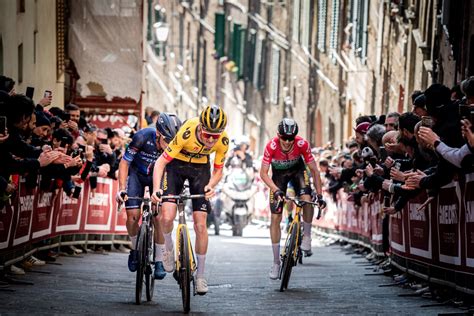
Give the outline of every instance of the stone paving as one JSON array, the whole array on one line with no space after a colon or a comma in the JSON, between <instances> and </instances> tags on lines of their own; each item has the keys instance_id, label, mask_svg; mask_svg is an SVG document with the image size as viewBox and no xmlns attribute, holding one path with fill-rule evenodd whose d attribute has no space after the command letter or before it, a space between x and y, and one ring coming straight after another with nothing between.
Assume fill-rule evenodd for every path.
<instances>
[{"instance_id":1,"label":"stone paving","mask_svg":"<svg viewBox=\"0 0 474 316\"><path fill-rule=\"evenodd\" d=\"M224 236L210 236L210 246L206 267L210 292L205 296L191 297L191 314L252 315L306 314L345 315L396 315L436 315L440 313L455 313L461 310L450 307L434 307L420 308L422 304L436 303L427 299L396 296L410 291L395 287L378 287L379 284L391 283L391 279L384 276L363 276L371 271L355 263L362 260L348 255L338 246L314 247L314 256L304 259L304 264L294 268L288 290L283 293L279 293L279 281L271 281L268 276L272 255L267 230L248 227L243 238ZM181 314L182 310L180 291L172 276L168 275L163 281L157 281L153 301L138 306L134 304L134 274L127 271L127 254L114 252L104 254L87 254L81 257L60 257L57 261L63 265L49 265L35 269L52 273L46 274L29 272L26 276L18 278L34 282L34 286L16 285L11 287L15 292L0 291L0 315L19 314L41 315L86 314L100 315L159 314Z\"/></svg>"}]
</instances>

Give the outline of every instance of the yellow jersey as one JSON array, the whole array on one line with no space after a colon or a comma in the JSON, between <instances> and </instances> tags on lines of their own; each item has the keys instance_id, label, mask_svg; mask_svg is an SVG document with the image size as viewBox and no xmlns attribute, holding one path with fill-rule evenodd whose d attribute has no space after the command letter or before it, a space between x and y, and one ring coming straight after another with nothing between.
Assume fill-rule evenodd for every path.
<instances>
[{"instance_id":1,"label":"yellow jersey","mask_svg":"<svg viewBox=\"0 0 474 316\"><path fill-rule=\"evenodd\" d=\"M175 159L191 163L205 164L209 163L209 155L215 152L216 154L214 162L214 168L222 168L224 165L225 159L229 146L229 139L225 131L221 134L219 138L212 148L208 148L204 144L200 142L197 136L197 128L199 124L199 118L195 117L186 121L179 130L174 138L163 153L164 158L168 161Z\"/></svg>"}]
</instances>

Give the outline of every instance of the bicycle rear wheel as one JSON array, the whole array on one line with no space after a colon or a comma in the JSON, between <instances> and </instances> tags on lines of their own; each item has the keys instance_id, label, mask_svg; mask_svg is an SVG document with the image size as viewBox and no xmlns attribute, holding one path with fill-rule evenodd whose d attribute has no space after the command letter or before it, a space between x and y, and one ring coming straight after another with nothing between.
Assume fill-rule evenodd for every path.
<instances>
[{"instance_id":1,"label":"bicycle rear wheel","mask_svg":"<svg viewBox=\"0 0 474 316\"><path fill-rule=\"evenodd\" d=\"M141 224L137 242L138 248L138 265L136 273L136 304L139 305L141 304L141 300L143 284L144 275L146 267L146 229L146 225L142 225Z\"/></svg>"},{"instance_id":2,"label":"bicycle rear wheel","mask_svg":"<svg viewBox=\"0 0 474 316\"><path fill-rule=\"evenodd\" d=\"M281 275L281 279L280 292L282 292L287 289L292 270L292 268L295 264L294 252L296 245L296 240L297 234L299 229L298 224L292 224L290 228L291 232L290 236L287 238L285 246L285 254L282 259Z\"/></svg>"},{"instance_id":3,"label":"bicycle rear wheel","mask_svg":"<svg viewBox=\"0 0 474 316\"><path fill-rule=\"evenodd\" d=\"M180 264L179 279L182 296L182 300L184 312L187 313L190 311L190 301L191 271L189 255L188 238L187 229L183 228L180 230L180 234L178 258Z\"/></svg>"},{"instance_id":4,"label":"bicycle rear wheel","mask_svg":"<svg viewBox=\"0 0 474 316\"><path fill-rule=\"evenodd\" d=\"M146 289L146 295L147 301L151 301L153 297L155 280L153 270L154 260L155 246L153 236L153 229L151 225L147 231L147 233L146 242L147 240L146 249L147 258L146 263L145 281Z\"/></svg>"}]
</instances>

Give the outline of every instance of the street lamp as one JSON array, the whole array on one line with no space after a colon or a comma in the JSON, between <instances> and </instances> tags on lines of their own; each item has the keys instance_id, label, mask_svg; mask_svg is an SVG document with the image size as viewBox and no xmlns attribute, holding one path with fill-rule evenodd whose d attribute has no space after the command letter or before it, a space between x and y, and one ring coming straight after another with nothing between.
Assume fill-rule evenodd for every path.
<instances>
[{"instance_id":1,"label":"street lamp","mask_svg":"<svg viewBox=\"0 0 474 316\"><path fill-rule=\"evenodd\" d=\"M169 28L167 23L159 22L155 23L154 23L153 27L155 31L155 35L158 42L163 43L167 41L169 33Z\"/></svg>"}]
</instances>

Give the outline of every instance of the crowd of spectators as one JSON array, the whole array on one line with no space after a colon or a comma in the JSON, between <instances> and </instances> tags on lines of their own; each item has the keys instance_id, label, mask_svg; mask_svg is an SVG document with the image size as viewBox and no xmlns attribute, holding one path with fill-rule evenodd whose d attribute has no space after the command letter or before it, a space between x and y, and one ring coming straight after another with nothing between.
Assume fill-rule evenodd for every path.
<instances>
[{"instance_id":1,"label":"crowd of spectators","mask_svg":"<svg viewBox=\"0 0 474 316\"><path fill-rule=\"evenodd\" d=\"M25 180L24 185L28 188L38 188L45 191L53 191L61 188L69 196L73 198L79 198L84 181L89 180L92 190L97 186L97 177L107 177L116 179L119 162L124 152L126 141L125 133L120 129L100 129L86 121L77 105L71 104L66 105L63 110L58 107L52 107L53 97L50 93L45 95L37 104L24 94L17 93L14 80L4 76L0 76L0 210L4 207L5 203L14 195L18 193L19 185L19 176L23 176ZM41 260L29 258L29 264L41 264Z\"/></svg>"},{"instance_id":2,"label":"crowd of spectators","mask_svg":"<svg viewBox=\"0 0 474 316\"><path fill-rule=\"evenodd\" d=\"M385 216L383 220L383 234L384 250L388 252L388 216L402 211L409 199L418 195L423 191L427 191L427 199L422 208L437 195L441 187L449 183L459 175L474 172L474 77L469 77L452 89L440 84L433 84L424 91L414 91L411 96L412 110L404 113L391 113L379 116L361 116L356 119L355 138L348 141L344 149L336 150L329 144L326 148L316 148L314 152L318 159L321 172L326 189L335 201L339 198L340 189L344 190L357 207L382 193Z\"/></svg>"}]
</instances>

